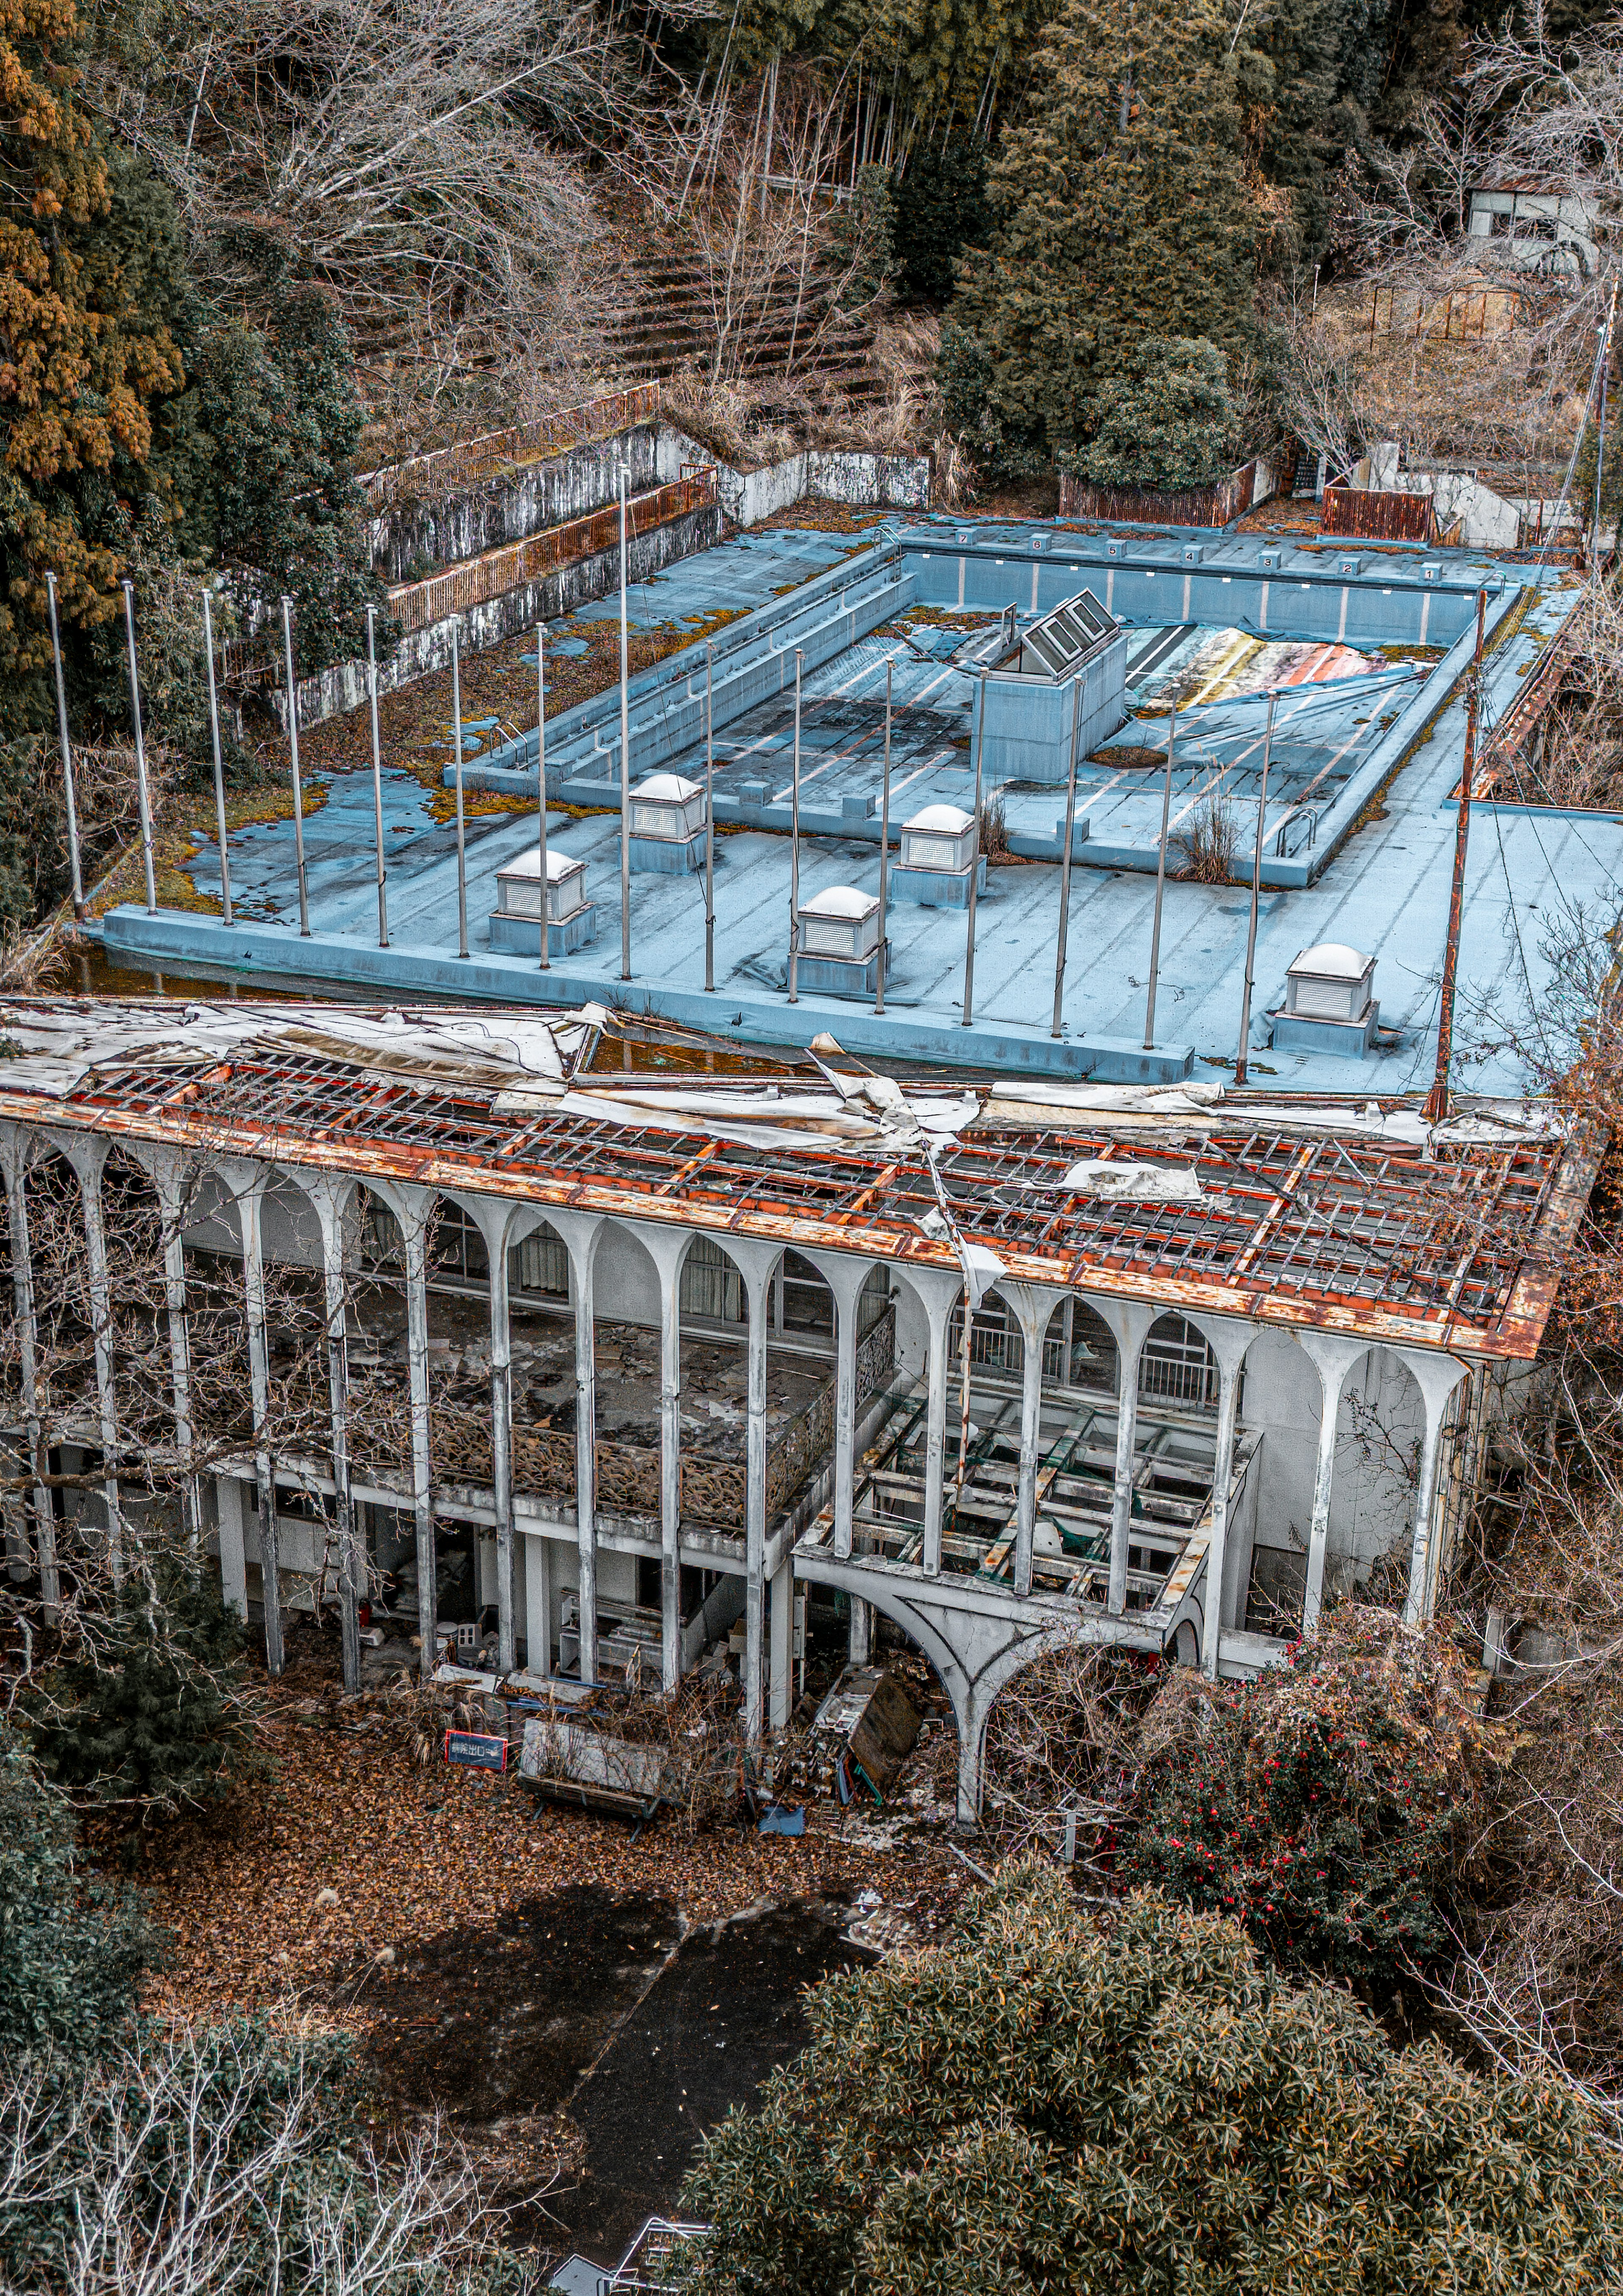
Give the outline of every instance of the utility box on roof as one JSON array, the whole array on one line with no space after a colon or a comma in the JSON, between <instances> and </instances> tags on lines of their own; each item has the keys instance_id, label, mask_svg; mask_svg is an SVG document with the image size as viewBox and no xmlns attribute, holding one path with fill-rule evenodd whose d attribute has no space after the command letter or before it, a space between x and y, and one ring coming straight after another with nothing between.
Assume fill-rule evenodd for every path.
<instances>
[{"instance_id":1,"label":"utility box on roof","mask_svg":"<svg viewBox=\"0 0 1623 2296\"><path fill-rule=\"evenodd\" d=\"M691 873L702 865L706 817L705 792L701 786L673 773L655 773L630 792L629 846L631 868L660 873Z\"/></svg>"},{"instance_id":2,"label":"utility box on roof","mask_svg":"<svg viewBox=\"0 0 1623 2296\"><path fill-rule=\"evenodd\" d=\"M899 902L958 907L967 906L971 864L975 857L976 830L974 816L950 803L929 805L900 828L900 859L889 876L892 897ZM987 877L985 858L980 860L979 890L984 889Z\"/></svg>"},{"instance_id":3,"label":"utility box on roof","mask_svg":"<svg viewBox=\"0 0 1623 2296\"><path fill-rule=\"evenodd\" d=\"M798 912L799 927L799 985L802 988L841 995L872 995L875 989L879 944L879 903L876 896L848 887L830 888L802 904Z\"/></svg>"},{"instance_id":4,"label":"utility box on roof","mask_svg":"<svg viewBox=\"0 0 1623 2296\"><path fill-rule=\"evenodd\" d=\"M1378 1005L1372 994L1375 959L1343 944L1325 943L1301 952L1288 971L1285 1006L1273 1015L1272 1042L1275 1048L1326 1051L1360 1059L1367 1054L1378 1024Z\"/></svg>"},{"instance_id":5,"label":"utility box on roof","mask_svg":"<svg viewBox=\"0 0 1623 2296\"><path fill-rule=\"evenodd\" d=\"M538 845L521 854L496 872L497 907L490 915L490 938L492 949L538 955L541 911L540 856ZM594 937L594 912L585 898L585 861L555 850L548 845L546 910L549 927L549 955L561 955L579 947Z\"/></svg>"}]
</instances>

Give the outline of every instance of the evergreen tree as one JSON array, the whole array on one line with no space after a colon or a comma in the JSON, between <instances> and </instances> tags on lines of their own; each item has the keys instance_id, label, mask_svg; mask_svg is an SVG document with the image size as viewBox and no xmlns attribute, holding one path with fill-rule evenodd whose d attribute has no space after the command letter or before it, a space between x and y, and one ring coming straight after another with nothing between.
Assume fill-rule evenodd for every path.
<instances>
[{"instance_id":1,"label":"evergreen tree","mask_svg":"<svg viewBox=\"0 0 1623 2296\"><path fill-rule=\"evenodd\" d=\"M142 273L103 232L114 205L112 174L77 99L80 74L79 25L71 0L14 0L0 18L0 737L42 723L48 709L45 570L57 572L62 612L69 623L90 628L113 616L120 559L109 529L121 482L146 463L152 444L153 402L182 386L181 353L162 315L142 308Z\"/></svg>"},{"instance_id":2,"label":"evergreen tree","mask_svg":"<svg viewBox=\"0 0 1623 2296\"><path fill-rule=\"evenodd\" d=\"M1094 1918L1053 1870L1027 1867L973 1900L943 1945L823 1983L807 1997L811 2045L768 2080L758 2111L734 2110L708 2138L685 2199L714 2228L684 2285L693 2296L1081 2296L1198 2290L1205 2296L1313 2296L1447 2290L1455 2296L1615 2289L1623 2272L1623 2169L1570 2090L1465 2070L1433 2041L1399 2051L1345 1990L1320 1983L1291 1986L1262 1963L1234 1924L1141 1894Z\"/></svg>"},{"instance_id":3,"label":"evergreen tree","mask_svg":"<svg viewBox=\"0 0 1623 2296\"><path fill-rule=\"evenodd\" d=\"M1231 353L1253 338L1252 291L1259 220L1239 160L1240 116L1225 20L1209 0L1069 0L1032 65L1030 104L1021 123L1005 135L988 181L996 228L992 247L964 258L955 317L980 341L990 370L979 439L983 453L1052 452L1086 439L1098 426L1100 385L1130 373L1134 352L1145 337L1201 338Z\"/></svg>"},{"instance_id":4,"label":"evergreen tree","mask_svg":"<svg viewBox=\"0 0 1623 2296\"><path fill-rule=\"evenodd\" d=\"M1183 488L1209 484L1231 468L1236 449L1240 418L1228 389L1225 359L1211 343L1201 340L1145 338L1134 353L1132 376L1103 384L1098 395L1099 422L1091 439L1064 460L1086 478L1105 485Z\"/></svg>"},{"instance_id":5,"label":"evergreen tree","mask_svg":"<svg viewBox=\"0 0 1623 2296\"><path fill-rule=\"evenodd\" d=\"M242 1627L223 1602L217 1585L175 1570L155 1592L132 1580L119 1618L121 1641L110 1654L70 1661L53 1677L35 1732L40 1761L59 1784L75 1794L146 1813L198 1807L225 1792L243 1767L250 1751Z\"/></svg>"},{"instance_id":6,"label":"evergreen tree","mask_svg":"<svg viewBox=\"0 0 1623 2296\"><path fill-rule=\"evenodd\" d=\"M939 149L927 143L914 149L894 192L892 238L902 293L913 299L941 306L950 299L955 285L955 263L966 249L984 243L990 219L986 196L987 155L983 142L951 140Z\"/></svg>"},{"instance_id":7,"label":"evergreen tree","mask_svg":"<svg viewBox=\"0 0 1623 2296\"><path fill-rule=\"evenodd\" d=\"M0 2058L10 2063L31 2051L47 2048L72 2054L99 2050L132 2016L136 1980L153 1955L154 1942L132 1897L110 1891L76 1871L71 1816L61 1796L44 1780L16 1731L0 1724Z\"/></svg>"}]
</instances>

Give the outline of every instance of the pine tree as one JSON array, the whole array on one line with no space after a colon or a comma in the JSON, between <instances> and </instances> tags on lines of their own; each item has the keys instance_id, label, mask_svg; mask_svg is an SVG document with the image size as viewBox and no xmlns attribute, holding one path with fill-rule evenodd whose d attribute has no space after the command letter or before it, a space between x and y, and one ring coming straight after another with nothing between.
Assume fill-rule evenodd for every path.
<instances>
[{"instance_id":1,"label":"pine tree","mask_svg":"<svg viewBox=\"0 0 1623 2296\"><path fill-rule=\"evenodd\" d=\"M145 463L152 444L152 401L182 386L181 356L166 324L143 315L124 264L87 256L84 239L110 215L113 195L108 164L78 102L79 24L72 0L13 0L0 18L0 734L26 730L47 708L45 570L56 571L64 618L85 627L108 620L115 611L119 552L107 531L116 472Z\"/></svg>"},{"instance_id":2,"label":"pine tree","mask_svg":"<svg viewBox=\"0 0 1623 2296\"><path fill-rule=\"evenodd\" d=\"M1135 347L1147 337L1202 339L1230 353L1250 341L1258 216L1239 159L1241 123L1225 22L1209 0L1069 0L1032 65L1030 105L1021 125L1007 132L988 177L988 198L997 224L991 249L964 258L955 316L981 344L991 371L980 445L992 453L1051 453L1088 437L1096 425L1101 383L1129 373Z\"/></svg>"}]
</instances>

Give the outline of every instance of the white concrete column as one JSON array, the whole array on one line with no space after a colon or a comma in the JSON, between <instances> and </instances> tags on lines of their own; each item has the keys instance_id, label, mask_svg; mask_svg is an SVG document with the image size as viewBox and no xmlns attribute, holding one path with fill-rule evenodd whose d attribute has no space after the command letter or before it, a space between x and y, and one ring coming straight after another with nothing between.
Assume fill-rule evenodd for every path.
<instances>
[{"instance_id":1,"label":"white concrete column","mask_svg":"<svg viewBox=\"0 0 1623 2296\"><path fill-rule=\"evenodd\" d=\"M45 1476L45 1452L37 1370L37 1325L25 1177L34 1148L32 1137L20 1128L3 1124L0 1128L0 1170L6 1193L20 1383L30 1472L35 1477L34 1498L36 1549L43 1615L47 1624L56 1624L60 1609L60 1575L56 1544L54 1503Z\"/></svg>"},{"instance_id":2,"label":"white concrete column","mask_svg":"<svg viewBox=\"0 0 1623 2296\"><path fill-rule=\"evenodd\" d=\"M427 1272L427 1244L438 1200L436 1190L412 1184L371 1179L365 1184L394 1214L403 1239L411 1442L411 1471L418 1581L420 1672L427 1681L434 1669L438 1618L437 1556L432 1500Z\"/></svg>"},{"instance_id":3,"label":"white concrete column","mask_svg":"<svg viewBox=\"0 0 1623 2296\"><path fill-rule=\"evenodd\" d=\"M1113 1617L1125 1612L1135 1453L1138 1374L1143 1343L1161 1311L1155 1304L1124 1300L1103 1295L1085 1294L1111 1330L1118 1349L1118 1406L1117 1448L1114 1472L1107 1609Z\"/></svg>"},{"instance_id":4,"label":"white concrete column","mask_svg":"<svg viewBox=\"0 0 1623 2296\"><path fill-rule=\"evenodd\" d=\"M234 1476L221 1474L214 1478L223 1602L245 1622L247 1618L247 1593L244 1518L242 1485Z\"/></svg>"},{"instance_id":5,"label":"white concrete column","mask_svg":"<svg viewBox=\"0 0 1623 2296\"><path fill-rule=\"evenodd\" d=\"M794 1578L792 1556L787 1554L771 1580L768 1718L769 1728L775 1733L787 1729L793 1706L793 1638Z\"/></svg>"},{"instance_id":6,"label":"white concrete column","mask_svg":"<svg viewBox=\"0 0 1623 2296\"><path fill-rule=\"evenodd\" d=\"M338 1536L342 1563L340 1587L342 1680L345 1691L356 1694L361 1688L359 1606L366 1593L367 1573L365 1538L352 1494L348 1365L348 1293L345 1271L346 1234L360 1183L341 1174L293 1172L293 1177L313 1203L320 1225L324 1277L324 1307L329 1381L329 1450L334 1484Z\"/></svg>"},{"instance_id":7,"label":"white concrete column","mask_svg":"<svg viewBox=\"0 0 1623 2296\"><path fill-rule=\"evenodd\" d=\"M262 1198L270 1177L269 1169L244 1160L228 1159L215 1168L235 1200L242 1241L259 1530L260 1560L267 1671L275 1677L284 1669L284 1650L274 1466L269 1423L269 1386L261 1224Z\"/></svg>"},{"instance_id":8,"label":"white concrete column","mask_svg":"<svg viewBox=\"0 0 1623 2296\"><path fill-rule=\"evenodd\" d=\"M1013 1309L1022 1339L1022 1389L1021 1439L1012 1577L1014 1594L1023 1597L1030 1594L1036 1513L1036 1484L1040 1443L1043 1351L1047 1326L1056 1308L1069 1296L1065 1289L1004 1279L995 1287Z\"/></svg>"},{"instance_id":9,"label":"white concrete column","mask_svg":"<svg viewBox=\"0 0 1623 2296\"><path fill-rule=\"evenodd\" d=\"M606 1222L601 1215L548 1210L545 1219L563 1241L570 1256L574 1290L577 1388L577 1527L579 1627L579 1674L582 1681L595 1680L597 1665L597 1561L595 1502L595 1429L594 1281L595 1253Z\"/></svg>"},{"instance_id":10,"label":"white concrete column","mask_svg":"<svg viewBox=\"0 0 1623 2296\"><path fill-rule=\"evenodd\" d=\"M486 1248L489 1275L488 1294L493 1485L499 1670L505 1675L516 1666L516 1559L513 1520L512 1408L510 1276L510 1253L516 1243L541 1226L541 1216L509 1200L450 1192L478 1227Z\"/></svg>"},{"instance_id":11,"label":"white concrete column","mask_svg":"<svg viewBox=\"0 0 1623 2296\"><path fill-rule=\"evenodd\" d=\"M1406 1623L1415 1624L1430 1616L1434 1609L1440 1558L1435 1532L1441 1437L1449 1405L1461 1382L1470 1376L1469 1367L1450 1356L1405 1348L1393 1349L1414 1376L1423 1400L1425 1420L1417 1481L1408 1584L1404 1613Z\"/></svg>"},{"instance_id":12,"label":"white concrete column","mask_svg":"<svg viewBox=\"0 0 1623 2296\"><path fill-rule=\"evenodd\" d=\"M79 1184L86 1222L88 1289L103 1468L103 1491L108 1513L109 1567L114 1585L121 1583L124 1569L122 1507L117 1469L118 1431L113 1360L113 1324L102 1210L102 1179L111 1143L94 1135L56 1134L51 1136L74 1169Z\"/></svg>"},{"instance_id":13,"label":"white concrete column","mask_svg":"<svg viewBox=\"0 0 1623 2296\"><path fill-rule=\"evenodd\" d=\"M190 1349L184 1233L189 1195L187 1160L178 1149L131 1139L125 1145L149 1176L159 1201L164 1254L167 1319L171 1365L171 1390L177 1454L182 1472L182 1513L188 1550L194 1564L201 1551L202 1504L194 1466L195 1433L192 1417Z\"/></svg>"},{"instance_id":14,"label":"white concrete column","mask_svg":"<svg viewBox=\"0 0 1623 2296\"><path fill-rule=\"evenodd\" d=\"M681 1472L680 1435L681 1357L680 1310L682 1270L694 1236L690 1232L629 1220L622 1224L639 1239L656 1267L660 1288L660 1516L661 1536L661 1671L663 1689L668 1695L678 1687L681 1677L680 1569L679 1561Z\"/></svg>"},{"instance_id":15,"label":"white concrete column","mask_svg":"<svg viewBox=\"0 0 1623 2296\"><path fill-rule=\"evenodd\" d=\"M743 1710L746 1741L753 1743L760 1738L762 1722L767 1454L766 1433L766 1386L769 1289L783 1256L783 1246L764 1240L728 1236L717 1238L739 1268L743 1281L749 1310L746 1445L746 1636L743 1688Z\"/></svg>"},{"instance_id":16,"label":"white concrete column","mask_svg":"<svg viewBox=\"0 0 1623 2296\"><path fill-rule=\"evenodd\" d=\"M925 1480L922 1567L928 1575L939 1576L941 1564L945 1439L948 1362L947 1332L952 1309L964 1291L960 1271L906 1264L901 1271L915 1291L925 1311L929 1335L926 1393Z\"/></svg>"},{"instance_id":17,"label":"white concrete column","mask_svg":"<svg viewBox=\"0 0 1623 2296\"><path fill-rule=\"evenodd\" d=\"M854 1595L849 1597L849 1611L848 1656L851 1665L866 1665L870 1656L873 1635L873 1608L867 1602Z\"/></svg>"},{"instance_id":18,"label":"white concrete column","mask_svg":"<svg viewBox=\"0 0 1623 2296\"><path fill-rule=\"evenodd\" d=\"M1246 1352L1257 1332L1256 1325L1228 1317L1191 1316L1189 1319L1205 1338L1219 1367L1219 1396L1215 1453L1210 1537L1206 1570L1206 1598L1202 1616L1202 1666L1209 1678L1217 1678L1221 1633L1227 1622L1223 1616L1230 1501L1238 1398Z\"/></svg>"},{"instance_id":19,"label":"white concrete column","mask_svg":"<svg viewBox=\"0 0 1623 2296\"><path fill-rule=\"evenodd\" d=\"M550 1541L530 1534L522 1540L522 1563L526 1628L526 1670L535 1677L551 1677L553 1640Z\"/></svg>"},{"instance_id":20,"label":"white concrete column","mask_svg":"<svg viewBox=\"0 0 1623 2296\"><path fill-rule=\"evenodd\" d=\"M860 1297L876 1262L827 1251L807 1251L806 1255L829 1286L834 1303L835 1339L835 1389L833 1487L833 1551L837 1556L849 1557L853 1542L857 1359Z\"/></svg>"},{"instance_id":21,"label":"white concrete column","mask_svg":"<svg viewBox=\"0 0 1623 2296\"><path fill-rule=\"evenodd\" d=\"M1316 1631L1321 1606L1328 1535L1339 1404L1348 1371L1368 1350L1368 1341L1313 1329L1296 1333L1299 1344L1315 1365L1321 1384L1321 1423L1312 1513L1309 1530L1302 1629L1304 1638Z\"/></svg>"}]
</instances>

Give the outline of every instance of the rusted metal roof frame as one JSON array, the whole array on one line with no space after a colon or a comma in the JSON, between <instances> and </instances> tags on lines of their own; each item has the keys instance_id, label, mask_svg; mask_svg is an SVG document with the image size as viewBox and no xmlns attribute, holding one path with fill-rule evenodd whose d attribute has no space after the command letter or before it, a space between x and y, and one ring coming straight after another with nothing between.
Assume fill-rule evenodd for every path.
<instances>
[{"instance_id":1,"label":"rusted metal roof frame","mask_svg":"<svg viewBox=\"0 0 1623 2296\"><path fill-rule=\"evenodd\" d=\"M1012 1276L1290 1328L1322 1328L1386 1344L1439 1348L1475 1359L1527 1359L1537 1352L1566 1251L1587 1200L1602 1143L1592 1137L1444 1151L1434 1162L1373 1144L1252 1128L1239 1104L1219 1141L1171 1125L1166 1136L1111 1136L1106 1117L1063 1131L980 1128L943 1152L938 1168L964 1234L996 1250ZM205 1070L136 1066L94 1074L65 1100L0 1090L0 1114L25 1123L169 1143L204 1156L238 1154L285 1166L387 1178L886 1259L900 1267L955 1267L955 1251L916 1224L935 1200L929 1174L891 1147L783 1152L782 1161L707 1136L561 1115L496 1119L488 1083L453 1089L331 1062L273 1061L250 1047L238 1058ZM1214 1189L1201 1205L1066 1199L1044 1175L1115 1144L1138 1160L1207 1161ZM320 1121L288 1123L280 1113L209 1104L219 1095L251 1098L254 1090L319 1104ZM500 1136L459 1153L455 1133ZM378 1136L391 1121L408 1137Z\"/></svg>"}]
</instances>

